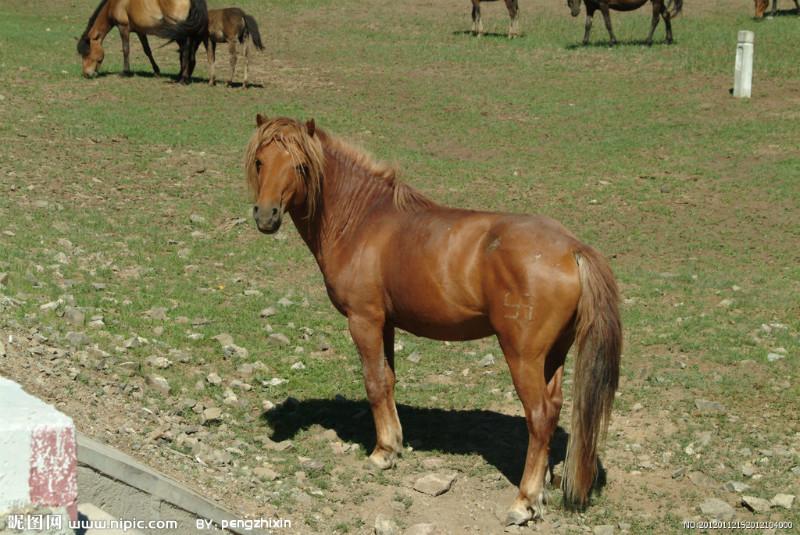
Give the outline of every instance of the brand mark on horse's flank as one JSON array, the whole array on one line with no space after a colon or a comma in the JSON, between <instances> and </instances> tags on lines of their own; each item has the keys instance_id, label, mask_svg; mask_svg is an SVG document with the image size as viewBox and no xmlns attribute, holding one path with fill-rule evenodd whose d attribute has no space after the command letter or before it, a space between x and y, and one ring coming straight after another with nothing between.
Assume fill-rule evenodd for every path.
<instances>
[{"instance_id":1,"label":"brand mark on horse's flank","mask_svg":"<svg viewBox=\"0 0 800 535\"><path fill-rule=\"evenodd\" d=\"M508 309L508 310L504 317L510 319L525 320L529 321L532 320L533 312L533 306L528 302L523 302L517 303L509 302L509 299L512 297L510 292L506 292L504 299L504 308ZM525 292L522 296L522 301L527 301L532 296Z\"/></svg>"}]
</instances>

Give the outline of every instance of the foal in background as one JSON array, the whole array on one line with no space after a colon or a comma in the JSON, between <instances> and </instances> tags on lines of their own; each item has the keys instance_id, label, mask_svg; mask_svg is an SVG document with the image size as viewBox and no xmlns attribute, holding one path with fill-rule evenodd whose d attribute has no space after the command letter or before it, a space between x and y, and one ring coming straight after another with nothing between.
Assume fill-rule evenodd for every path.
<instances>
[{"instance_id":1,"label":"foal in background","mask_svg":"<svg viewBox=\"0 0 800 535\"><path fill-rule=\"evenodd\" d=\"M510 17L510 24L507 37L512 38L519 36L519 27L518 18L519 14L518 5L518 0L504 0ZM483 29L480 6L481 0L472 0L472 6L473 33L479 37L483 34ZM484 2L493 1L495 0L483 0Z\"/></svg>"},{"instance_id":2,"label":"foal in background","mask_svg":"<svg viewBox=\"0 0 800 535\"><path fill-rule=\"evenodd\" d=\"M215 73L214 68L216 43L228 43L230 50L231 73L228 85L233 84L238 56L238 47L243 45L245 62L244 70L243 87L247 87L249 54L247 39L249 36L257 50L264 50L258 26L254 18L245 13L241 8L230 8L209 10L208 15L208 31L204 38L204 45L207 51L209 66L209 85L215 85Z\"/></svg>"}]
</instances>

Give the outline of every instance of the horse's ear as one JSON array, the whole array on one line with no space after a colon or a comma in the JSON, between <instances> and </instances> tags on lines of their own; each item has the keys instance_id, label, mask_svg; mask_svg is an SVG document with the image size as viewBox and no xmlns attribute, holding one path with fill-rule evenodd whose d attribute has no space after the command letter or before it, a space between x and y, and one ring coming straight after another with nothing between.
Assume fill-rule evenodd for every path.
<instances>
[{"instance_id":1,"label":"horse's ear","mask_svg":"<svg viewBox=\"0 0 800 535\"><path fill-rule=\"evenodd\" d=\"M312 137L314 136L316 128L314 118L310 119L306 122L306 128L309 136Z\"/></svg>"},{"instance_id":2,"label":"horse's ear","mask_svg":"<svg viewBox=\"0 0 800 535\"><path fill-rule=\"evenodd\" d=\"M267 117L260 114L257 114L256 119L257 126L261 126L262 125L268 121Z\"/></svg>"}]
</instances>

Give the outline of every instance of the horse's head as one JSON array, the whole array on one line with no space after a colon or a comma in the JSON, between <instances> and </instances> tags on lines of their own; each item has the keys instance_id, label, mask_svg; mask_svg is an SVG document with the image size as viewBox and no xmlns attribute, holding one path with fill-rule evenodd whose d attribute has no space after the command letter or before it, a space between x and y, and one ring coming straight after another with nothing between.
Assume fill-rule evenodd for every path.
<instances>
[{"instance_id":1,"label":"horse's head","mask_svg":"<svg viewBox=\"0 0 800 535\"><path fill-rule=\"evenodd\" d=\"M104 58L104 51L102 45L102 37L90 38L88 31L80 39L77 45L77 49L82 58L82 70L84 77L91 78L96 77Z\"/></svg>"},{"instance_id":2,"label":"horse's head","mask_svg":"<svg viewBox=\"0 0 800 535\"><path fill-rule=\"evenodd\" d=\"M580 6L581 0L567 0L568 7L569 7L571 11L571 15L576 18L580 13Z\"/></svg>"},{"instance_id":3,"label":"horse's head","mask_svg":"<svg viewBox=\"0 0 800 535\"><path fill-rule=\"evenodd\" d=\"M322 167L322 149L313 119L304 124L294 120L285 118L269 119L259 114L257 118L257 129L250 141L245 160L245 170L249 185L254 197L253 216L259 231L270 234L279 230L284 212L294 209L299 210L304 208L307 216L313 215L319 190Z\"/></svg>"}]
</instances>

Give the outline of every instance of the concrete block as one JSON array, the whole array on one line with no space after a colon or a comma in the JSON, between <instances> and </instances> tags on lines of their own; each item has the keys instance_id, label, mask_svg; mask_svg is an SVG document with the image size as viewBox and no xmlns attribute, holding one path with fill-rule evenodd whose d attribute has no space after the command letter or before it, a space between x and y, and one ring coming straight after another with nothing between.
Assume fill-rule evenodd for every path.
<instances>
[{"instance_id":1,"label":"concrete block","mask_svg":"<svg viewBox=\"0 0 800 535\"><path fill-rule=\"evenodd\" d=\"M77 453L75 428L71 419L51 406L24 391L18 383L0 377L0 452L0 514L21 508L41 506L66 509L73 520L77 519Z\"/></svg>"}]
</instances>

